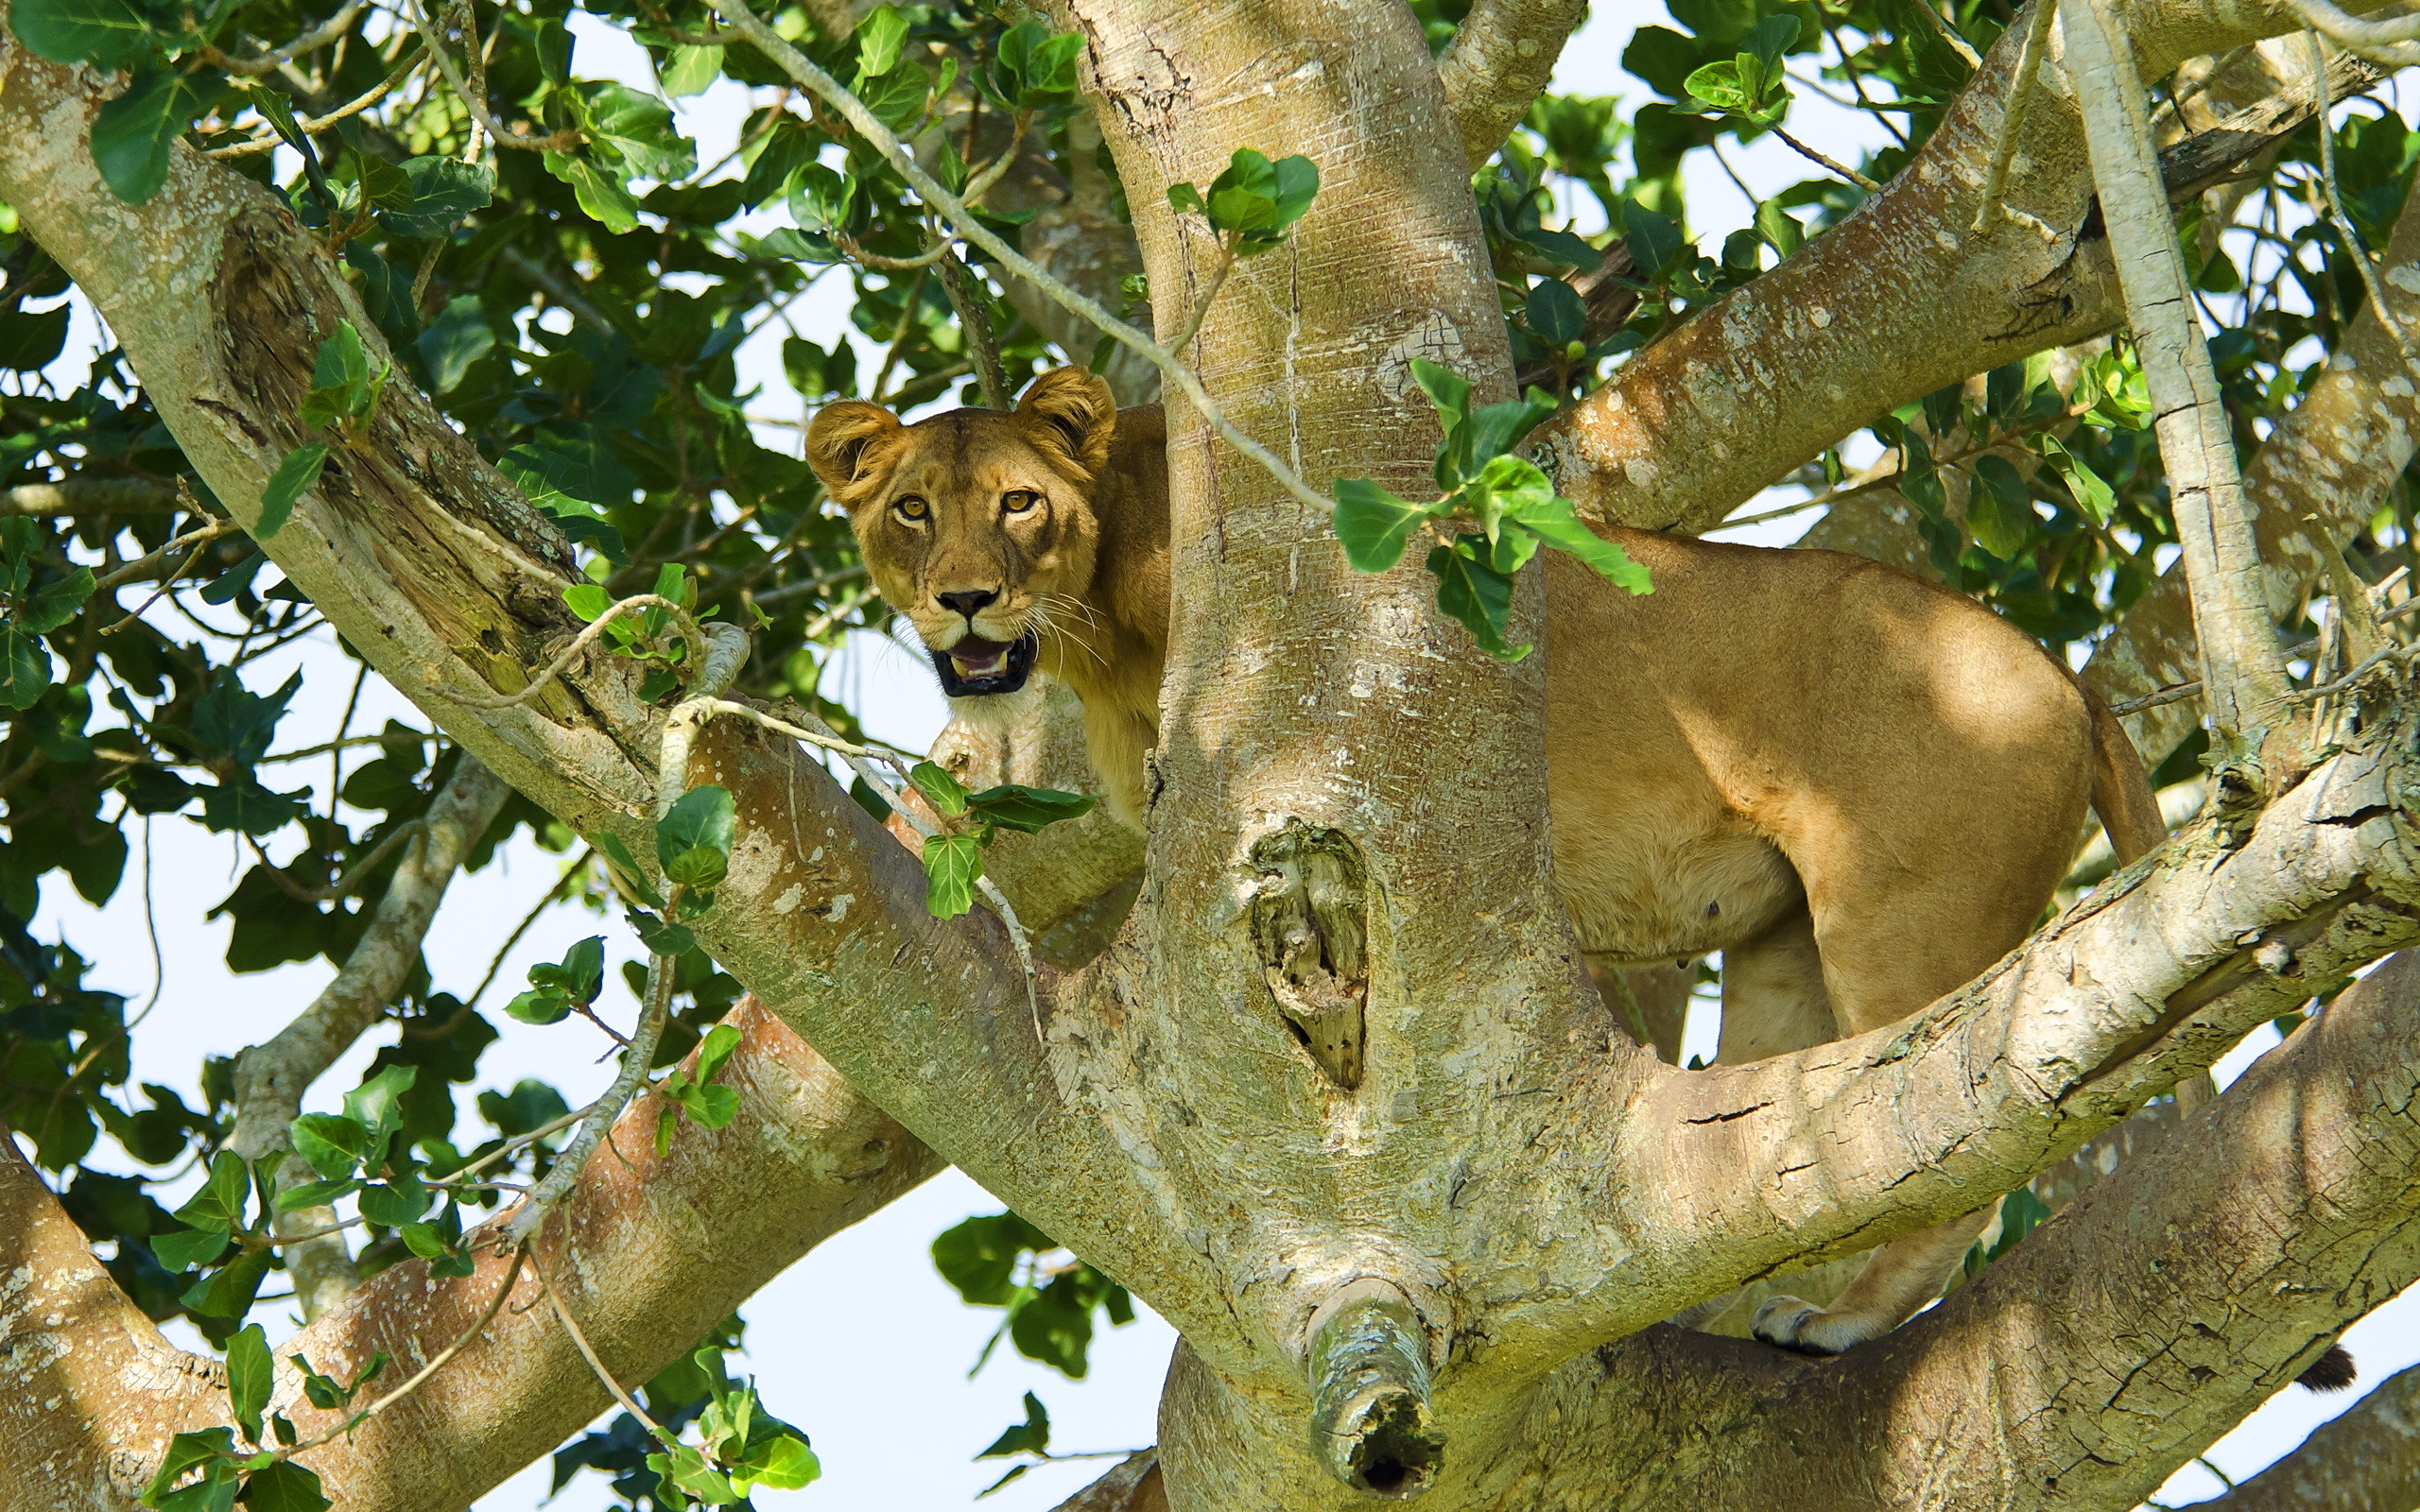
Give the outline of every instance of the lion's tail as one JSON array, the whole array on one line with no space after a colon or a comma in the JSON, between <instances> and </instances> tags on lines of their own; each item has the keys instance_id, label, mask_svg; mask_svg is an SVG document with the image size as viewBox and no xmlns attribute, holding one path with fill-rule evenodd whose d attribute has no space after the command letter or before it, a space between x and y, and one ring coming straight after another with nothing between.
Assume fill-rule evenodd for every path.
<instances>
[{"instance_id":1,"label":"lion's tail","mask_svg":"<svg viewBox=\"0 0 2420 1512\"><path fill-rule=\"evenodd\" d=\"M2166 837L2166 825L2143 764L2118 718L2096 694L2078 681L2090 712L2093 768L2090 803L2106 831L2118 865L2126 866L2158 846Z\"/></svg>"}]
</instances>

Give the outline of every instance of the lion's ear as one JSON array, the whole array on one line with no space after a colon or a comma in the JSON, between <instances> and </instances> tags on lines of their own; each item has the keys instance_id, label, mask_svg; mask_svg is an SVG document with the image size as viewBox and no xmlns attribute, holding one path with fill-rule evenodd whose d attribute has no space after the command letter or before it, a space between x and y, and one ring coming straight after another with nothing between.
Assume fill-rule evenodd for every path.
<instances>
[{"instance_id":1,"label":"lion's ear","mask_svg":"<svg viewBox=\"0 0 2420 1512\"><path fill-rule=\"evenodd\" d=\"M1035 441L1057 452L1087 475L1098 473L1106 465L1116 421L1116 404L1108 384L1098 375L1080 368L1067 367L1043 373L1028 387L1019 402L1017 415L1028 421Z\"/></svg>"},{"instance_id":2,"label":"lion's ear","mask_svg":"<svg viewBox=\"0 0 2420 1512\"><path fill-rule=\"evenodd\" d=\"M863 452L868 443L903 427L895 415L880 405L861 401L845 401L826 405L816 414L808 428L806 441L807 460L836 498L845 493L858 477Z\"/></svg>"}]
</instances>

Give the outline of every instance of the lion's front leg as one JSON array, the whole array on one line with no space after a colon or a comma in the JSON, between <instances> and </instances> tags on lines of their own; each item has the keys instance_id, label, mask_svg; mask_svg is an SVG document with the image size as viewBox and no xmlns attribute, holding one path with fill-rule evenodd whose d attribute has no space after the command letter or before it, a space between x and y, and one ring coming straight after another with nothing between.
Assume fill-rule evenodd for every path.
<instances>
[{"instance_id":1,"label":"lion's front leg","mask_svg":"<svg viewBox=\"0 0 2420 1512\"><path fill-rule=\"evenodd\" d=\"M1906 1235L1874 1250L1859 1276L1826 1308L1788 1296L1771 1297L1757 1308L1751 1324L1754 1336L1766 1342L1809 1353L1834 1354L1888 1332L1941 1294L1996 1209L1988 1205L1976 1212Z\"/></svg>"}]
</instances>

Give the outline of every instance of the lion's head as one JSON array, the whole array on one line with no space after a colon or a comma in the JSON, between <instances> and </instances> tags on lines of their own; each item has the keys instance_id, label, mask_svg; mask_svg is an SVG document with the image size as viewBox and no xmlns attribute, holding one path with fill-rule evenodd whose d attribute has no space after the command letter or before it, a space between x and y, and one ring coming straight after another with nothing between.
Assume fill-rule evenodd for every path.
<instances>
[{"instance_id":1,"label":"lion's head","mask_svg":"<svg viewBox=\"0 0 2420 1512\"><path fill-rule=\"evenodd\" d=\"M1034 380L1012 413L963 408L907 425L880 405L851 400L819 411L807 430L807 458L850 519L874 585L916 627L950 696L1013 693L1030 674L1052 605L1079 601L1091 586L1100 537L1090 490L1108 459L1116 422L1115 401L1100 377L1080 369L1060 369Z\"/></svg>"}]
</instances>

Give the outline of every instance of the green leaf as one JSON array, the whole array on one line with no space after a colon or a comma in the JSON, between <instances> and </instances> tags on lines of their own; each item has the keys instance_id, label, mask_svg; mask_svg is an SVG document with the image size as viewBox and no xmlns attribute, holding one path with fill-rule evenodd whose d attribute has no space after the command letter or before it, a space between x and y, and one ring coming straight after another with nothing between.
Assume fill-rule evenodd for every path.
<instances>
[{"instance_id":1,"label":"green leaf","mask_svg":"<svg viewBox=\"0 0 2420 1512\"><path fill-rule=\"evenodd\" d=\"M867 78L887 73L895 66L909 25L894 7L885 4L874 8L858 22L854 34L859 45L856 81L860 87Z\"/></svg>"},{"instance_id":2,"label":"green leaf","mask_svg":"<svg viewBox=\"0 0 2420 1512\"><path fill-rule=\"evenodd\" d=\"M35 313L17 311L0 313L0 368L22 372L37 371L57 358L65 345L71 311L64 303L49 311Z\"/></svg>"},{"instance_id":3,"label":"green leaf","mask_svg":"<svg viewBox=\"0 0 2420 1512\"><path fill-rule=\"evenodd\" d=\"M372 1130L356 1119L338 1114L308 1113L298 1116L290 1125L290 1138L296 1151L324 1180L347 1180L372 1153Z\"/></svg>"},{"instance_id":4,"label":"green leaf","mask_svg":"<svg viewBox=\"0 0 2420 1512\"><path fill-rule=\"evenodd\" d=\"M408 211L415 198L412 177L402 167L375 154L349 149L341 165L342 176L358 186L360 205L373 211Z\"/></svg>"},{"instance_id":5,"label":"green leaf","mask_svg":"<svg viewBox=\"0 0 2420 1512\"><path fill-rule=\"evenodd\" d=\"M1337 507L1332 523L1349 563L1357 571L1371 573L1388 571L1399 561L1411 534L1435 514L1437 506L1402 500L1367 478L1338 479L1334 487Z\"/></svg>"},{"instance_id":6,"label":"green leaf","mask_svg":"<svg viewBox=\"0 0 2420 1512\"><path fill-rule=\"evenodd\" d=\"M628 233L638 226L636 201L629 195L619 175L608 173L591 159L549 151L543 154L542 163L551 176L572 186L579 208L616 234Z\"/></svg>"},{"instance_id":7,"label":"green leaf","mask_svg":"<svg viewBox=\"0 0 2420 1512\"><path fill-rule=\"evenodd\" d=\"M138 205L147 201L164 182L170 165L172 146L189 126L199 105L198 94L183 76L157 68L147 68L137 74L124 92L102 107L94 119L90 136L92 153L104 180L120 200Z\"/></svg>"},{"instance_id":8,"label":"green leaf","mask_svg":"<svg viewBox=\"0 0 2420 1512\"><path fill-rule=\"evenodd\" d=\"M571 1013L574 1004L570 995L559 988L544 988L521 992L507 1003L505 1012L515 1021L537 1025L545 1025L560 1022Z\"/></svg>"},{"instance_id":9,"label":"green leaf","mask_svg":"<svg viewBox=\"0 0 2420 1512\"><path fill-rule=\"evenodd\" d=\"M268 540L282 528L302 495L317 485L331 449L328 443L315 441L304 445L288 454L262 490L260 513L251 533L258 540Z\"/></svg>"},{"instance_id":10,"label":"green leaf","mask_svg":"<svg viewBox=\"0 0 2420 1512\"><path fill-rule=\"evenodd\" d=\"M461 382L472 364L494 347L497 341L486 318L482 305L476 295L462 295L453 299L423 331L417 340L418 351L437 393L449 392Z\"/></svg>"},{"instance_id":11,"label":"green leaf","mask_svg":"<svg viewBox=\"0 0 2420 1512\"><path fill-rule=\"evenodd\" d=\"M89 568L80 566L20 600L13 619L22 630L39 635L60 628L77 616L95 590L95 579Z\"/></svg>"},{"instance_id":12,"label":"green leaf","mask_svg":"<svg viewBox=\"0 0 2420 1512\"><path fill-rule=\"evenodd\" d=\"M909 775L912 784L941 814L956 816L968 811L969 791L950 773L941 766L927 761L916 763L911 768Z\"/></svg>"},{"instance_id":13,"label":"green leaf","mask_svg":"<svg viewBox=\"0 0 2420 1512\"><path fill-rule=\"evenodd\" d=\"M1079 817L1096 806L1098 799L1091 796L1015 784L1000 784L974 795L966 800L971 812L999 827L1028 833L1035 833L1053 823Z\"/></svg>"},{"instance_id":14,"label":"green leaf","mask_svg":"<svg viewBox=\"0 0 2420 1512\"><path fill-rule=\"evenodd\" d=\"M102 71L120 71L143 56L150 43L151 32L141 10L128 0L14 0L9 18L11 28L31 52L50 61L66 64L90 62Z\"/></svg>"},{"instance_id":15,"label":"green leaf","mask_svg":"<svg viewBox=\"0 0 2420 1512\"><path fill-rule=\"evenodd\" d=\"M51 665L48 653L39 638L9 624L0 623L0 706L21 710L31 707L51 684Z\"/></svg>"},{"instance_id":16,"label":"green leaf","mask_svg":"<svg viewBox=\"0 0 2420 1512\"><path fill-rule=\"evenodd\" d=\"M577 115L593 147L612 156L632 175L670 182L688 177L697 167L695 146L680 134L669 109L650 94L614 81L584 81L577 86Z\"/></svg>"},{"instance_id":17,"label":"green leaf","mask_svg":"<svg viewBox=\"0 0 2420 1512\"><path fill-rule=\"evenodd\" d=\"M171 1440L162 1463L142 1500L147 1506L158 1507L178 1481L192 1470L233 1458L233 1429L222 1426L196 1432L178 1433Z\"/></svg>"},{"instance_id":18,"label":"green leaf","mask_svg":"<svg viewBox=\"0 0 2420 1512\"><path fill-rule=\"evenodd\" d=\"M237 1332L227 1347L226 1365L231 1413L248 1439L255 1445L263 1441L262 1415L268 1404L274 1385L274 1364L261 1325L251 1324Z\"/></svg>"},{"instance_id":19,"label":"green leaf","mask_svg":"<svg viewBox=\"0 0 2420 1512\"><path fill-rule=\"evenodd\" d=\"M408 159L399 169L388 168L404 176L401 200L379 213L377 222L390 233L424 241L441 236L476 211L493 203L494 185L494 171L482 164L469 163L449 156L424 156ZM714 51L718 71L720 49L686 49L692 51Z\"/></svg>"},{"instance_id":20,"label":"green leaf","mask_svg":"<svg viewBox=\"0 0 2420 1512\"><path fill-rule=\"evenodd\" d=\"M1739 66L1736 60L1728 59L1705 64L1690 73L1683 83L1689 94L1717 110L1732 112L1744 112L1752 105L1754 97L1741 78Z\"/></svg>"},{"instance_id":21,"label":"green leaf","mask_svg":"<svg viewBox=\"0 0 2420 1512\"><path fill-rule=\"evenodd\" d=\"M910 61L860 83L858 93L867 109L893 130L905 129L922 114L931 92L931 78L925 69Z\"/></svg>"},{"instance_id":22,"label":"green leaf","mask_svg":"<svg viewBox=\"0 0 2420 1512\"><path fill-rule=\"evenodd\" d=\"M416 1178L396 1178L384 1183L375 1183L363 1187L359 1200L361 1216L369 1222L390 1228L399 1228L421 1219L434 1200L434 1194Z\"/></svg>"},{"instance_id":23,"label":"green leaf","mask_svg":"<svg viewBox=\"0 0 2420 1512\"><path fill-rule=\"evenodd\" d=\"M370 1128L372 1158L382 1152L386 1139L401 1127L404 1120L403 1099L417 1080L418 1067L407 1065L389 1065L344 1094L343 1103L346 1114Z\"/></svg>"},{"instance_id":24,"label":"green leaf","mask_svg":"<svg viewBox=\"0 0 2420 1512\"><path fill-rule=\"evenodd\" d=\"M302 1184L279 1191L274 1206L279 1212L287 1212L305 1208L326 1206L357 1189L359 1183L352 1179L324 1179Z\"/></svg>"},{"instance_id":25,"label":"green leaf","mask_svg":"<svg viewBox=\"0 0 2420 1512\"><path fill-rule=\"evenodd\" d=\"M1646 278L1654 279L1670 268L1686 245L1671 218L1628 198L1621 203L1624 242L1634 265Z\"/></svg>"},{"instance_id":26,"label":"green leaf","mask_svg":"<svg viewBox=\"0 0 2420 1512\"><path fill-rule=\"evenodd\" d=\"M307 1468L289 1460L274 1463L253 1472L245 1483L238 1503L253 1512L325 1512L331 1505L318 1475Z\"/></svg>"},{"instance_id":27,"label":"green leaf","mask_svg":"<svg viewBox=\"0 0 2420 1512\"><path fill-rule=\"evenodd\" d=\"M652 954L678 957L696 947L694 933L683 925L667 923L654 915L633 911L626 915L627 920Z\"/></svg>"},{"instance_id":28,"label":"green leaf","mask_svg":"<svg viewBox=\"0 0 2420 1512\"><path fill-rule=\"evenodd\" d=\"M191 1311L205 1317L234 1319L242 1317L251 1306L268 1270L271 1257L268 1249L248 1249L221 1269L194 1283L179 1299Z\"/></svg>"},{"instance_id":29,"label":"green leaf","mask_svg":"<svg viewBox=\"0 0 2420 1512\"><path fill-rule=\"evenodd\" d=\"M2040 438L2044 454L2060 473L2078 507L2097 522L2105 524L2111 520L2116 507L2114 489L2056 438L2046 434Z\"/></svg>"},{"instance_id":30,"label":"green leaf","mask_svg":"<svg viewBox=\"0 0 2420 1512\"><path fill-rule=\"evenodd\" d=\"M1551 494L1551 484L1535 466L1516 457L1500 456L1492 460L1482 473L1482 481L1492 485L1506 515L1553 546L1578 558L1613 582L1635 595L1653 591L1647 570L1635 562L1622 547L1597 535L1579 520L1570 502Z\"/></svg>"},{"instance_id":31,"label":"green leaf","mask_svg":"<svg viewBox=\"0 0 2420 1512\"><path fill-rule=\"evenodd\" d=\"M1028 1391L1022 1397L1027 1415L1024 1422L1011 1425L989 1446L974 1457L977 1460L1009 1456L1022 1452L1046 1453L1048 1449L1050 1431L1048 1416L1044 1405L1032 1392Z\"/></svg>"},{"instance_id":32,"label":"green leaf","mask_svg":"<svg viewBox=\"0 0 2420 1512\"><path fill-rule=\"evenodd\" d=\"M711 1027L701 1041L698 1054L696 1078L701 1084L711 1081L736 1050L742 1040L741 1032L733 1025L722 1023Z\"/></svg>"},{"instance_id":33,"label":"green leaf","mask_svg":"<svg viewBox=\"0 0 2420 1512\"><path fill-rule=\"evenodd\" d=\"M1018 1258L1026 1252L1044 1252L1058 1246L1053 1240L1011 1211L967 1218L937 1237L930 1247L936 1270L972 1305L1000 1306L1008 1303L1015 1294L1012 1277Z\"/></svg>"},{"instance_id":34,"label":"green leaf","mask_svg":"<svg viewBox=\"0 0 2420 1512\"><path fill-rule=\"evenodd\" d=\"M969 911L973 905L974 885L982 869L980 843L974 835L930 835L924 840L922 858L928 881L927 909L933 918L952 919Z\"/></svg>"},{"instance_id":35,"label":"green leaf","mask_svg":"<svg viewBox=\"0 0 2420 1512\"><path fill-rule=\"evenodd\" d=\"M677 800L657 826L657 854L668 880L695 890L710 889L726 875L735 825L735 806L729 790L716 785L704 785L688 790Z\"/></svg>"},{"instance_id":36,"label":"green leaf","mask_svg":"<svg viewBox=\"0 0 2420 1512\"><path fill-rule=\"evenodd\" d=\"M799 1490L820 1478L820 1462L806 1442L797 1436L786 1433L750 1447L736 1468L745 1474L734 1479L777 1490Z\"/></svg>"},{"instance_id":37,"label":"green leaf","mask_svg":"<svg viewBox=\"0 0 2420 1512\"><path fill-rule=\"evenodd\" d=\"M703 93L720 77L725 49L718 45L680 44L670 48L665 60L658 68L659 84L666 94L674 98L683 98Z\"/></svg>"},{"instance_id":38,"label":"green leaf","mask_svg":"<svg viewBox=\"0 0 2420 1512\"><path fill-rule=\"evenodd\" d=\"M592 842L635 895L654 908L663 908L664 901L646 872L641 869L633 855L619 836L608 833L596 838Z\"/></svg>"},{"instance_id":39,"label":"green leaf","mask_svg":"<svg viewBox=\"0 0 2420 1512\"><path fill-rule=\"evenodd\" d=\"M1513 585L1512 577L1480 559L1478 553L1490 545L1483 538L1463 535L1451 543L1433 547L1426 560L1426 569L1439 579L1438 603L1442 611L1464 625L1490 655L1509 663L1528 656L1531 646L1509 646L1502 634L1508 624Z\"/></svg>"},{"instance_id":40,"label":"green leaf","mask_svg":"<svg viewBox=\"0 0 2420 1512\"><path fill-rule=\"evenodd\" d=\"M210 1227L152 1234L149 1245L162 1265L172 1272L182 1272L214 1263L225 1250L229 1242L229 1230L223 1227Z\"/></svg>"},{"instance_id":41,"label":"green leaf","mask_svg":"<svg viewBox=\"0 0 2420 1512\"><path fill-rule=\"evenodd\" d=\"M244 1228L243 1217L251 1189L251 1174L244 1160L231 1150L222 1149L213 1156L208 1167L208 1177L202 1188L174 1212L182 1221L197 1228L220 1227L232 1229Z\"/></svg>"},{"instance_id":42,"label":"green leaf","mask_svg":"<svg viewBox=\"0 0 2420 1512\"><path fill-rule=\"evenodd\" d=\"M1524 317L1531 331L1554 347L1560 347L1584 338L1586 322L1586 308L1573 286L1561 279L1544 279L1531 290L1525 304Z\"/></svg>"},{"instance_id":43,"label":"green leaf","mask_svg":"<svg viewBox=\"0 0 2420 1512\"><path fill-rule=\"evenodd\" d=\"M2006 457L1987 453L1974 461L1977 487L1970 490L1966 524L1979 545L2003 561L2017 558L2039 520L2031 507L2029 483Z\"/></svg>"},{"instance_id":44,"label":"green leaf","mask_svg":"<svg viewBox=\"0 0 2420 1512\"><path fill-rule=\"evenodd\" d=\"M1778 199L1768 199L1758 205L1754 222L1756 230L1781 257L1786 258L1793 253L1805 243L1804 229L1781 205Z\"/></svg>"}]
</instances>

